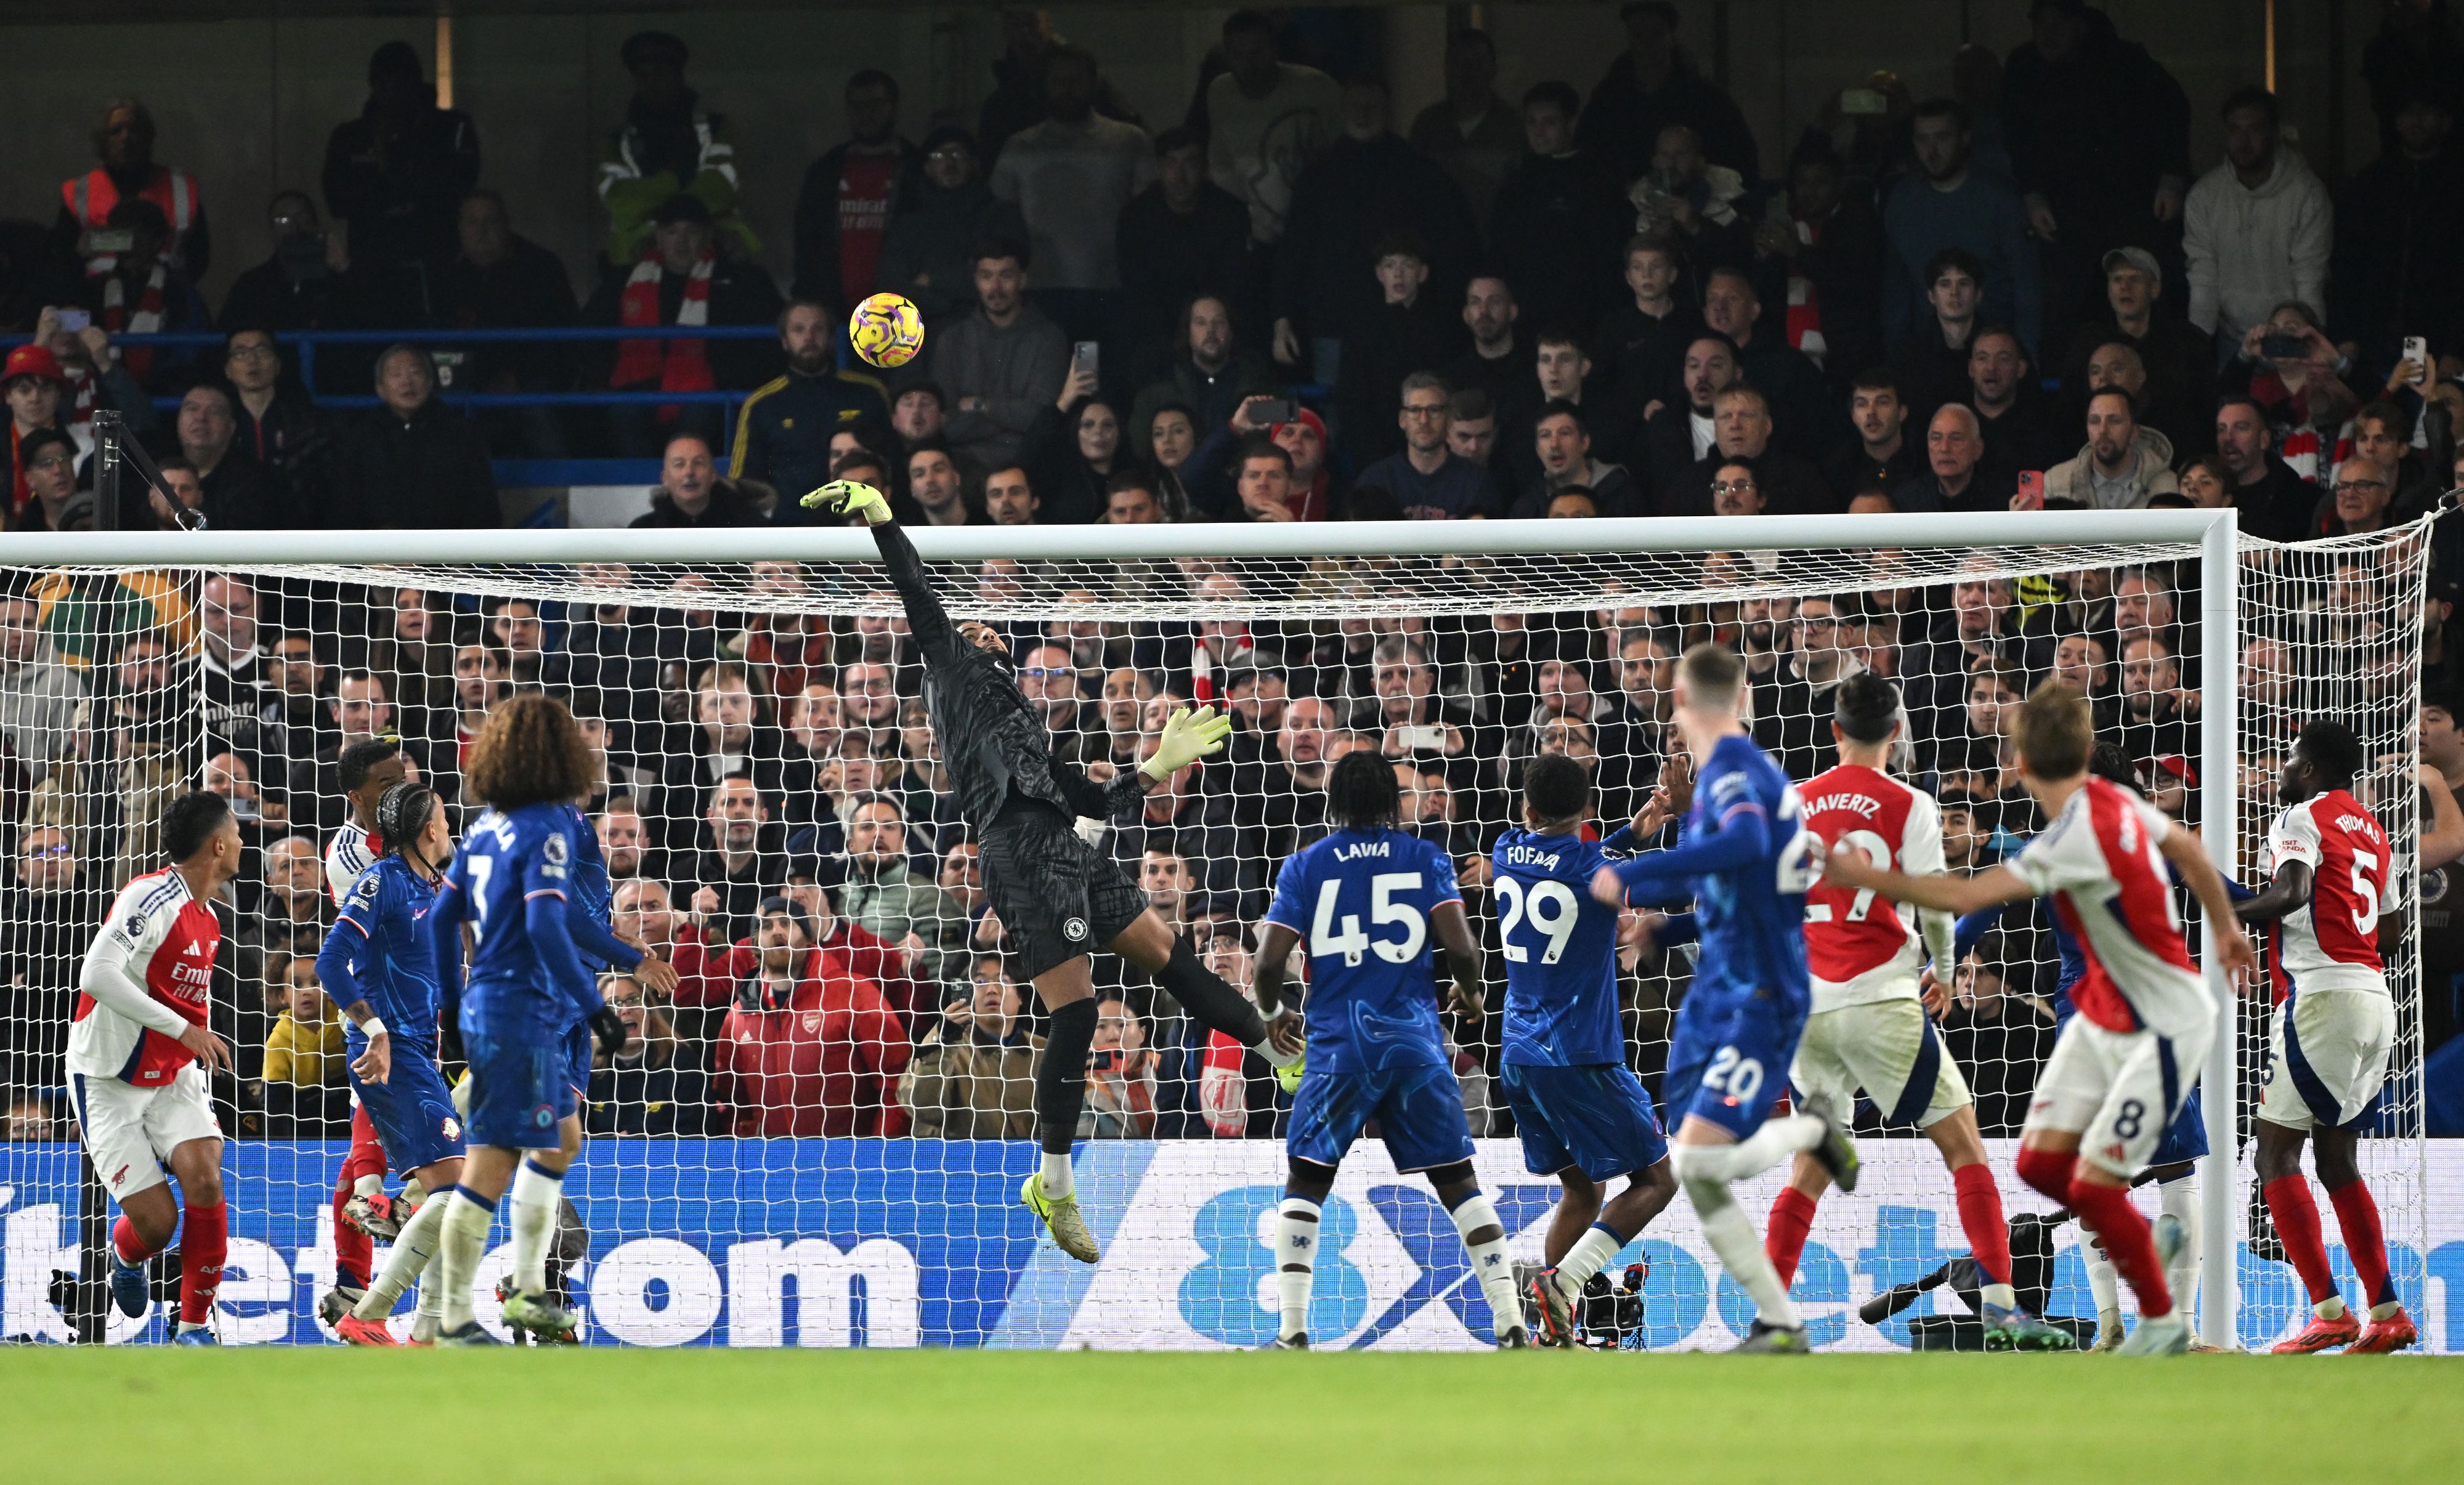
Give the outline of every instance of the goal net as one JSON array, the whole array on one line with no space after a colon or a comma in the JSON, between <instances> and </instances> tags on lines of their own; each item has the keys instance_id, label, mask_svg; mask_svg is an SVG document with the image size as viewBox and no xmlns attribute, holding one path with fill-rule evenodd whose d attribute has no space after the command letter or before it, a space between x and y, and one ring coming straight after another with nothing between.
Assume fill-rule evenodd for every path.
<instances>
[{"instance_id":1,"label":"goal net","mask_svg":"<svg viewBox=\"0 0 2464 1485\"><path fill-rule=\"evenodd\" d=\"M209 535L182 563L0 567L0 811L6 811L6 1143L0 1143L6 1335L68 1340L99 1305L100 1194L81 1162L62 1058L79 963L115 888L160 864L156 823L167 800L195 786L228 795L243 820L247 859L226 903L211 1013L238 1063L215 1087L233 1234L217 1320L226 1342L327 1342L319 1300L365 1254L333 1214L352 1118L337 1012L317 987L314 955L336 911L322 857L349 813L337 764L349 742L387 736L468 822L459 775L475 728L503 697L543 687L573 706L601 766L588 809L615 881L613 928L677 965L673 996L605 977L637 1040L592 1069L555 1269L595 1343L1190 1347L1257 1344L1275 1331L1271 1237L1288 1103L1263 1063L1207 1036L1154 982L1104 956L1078 1183L1104 1262L1063 1257L1014 1199L1028 1169L1041 1009L1009 972L975 851L941 774L907 626L857 533L493 534L483 559L424 560L418 534L368 534L338 562ZM2050 675L2088 691L2100 731L2155 803L2193 825L2231 818L2234 875L2258 883L2277 766L2302 719L2334 714L2361 732L2398 866L2383 926L2404 1031L2365 1150L2404 1299L2439 1344L2436 1243L2464 1239L2464 1168L2424 1141L2413 760L2430 526L2298 548L2241 542L2232 603L2202 608L2196 519L2013 516L1963 546L1914 520L1718 522L1590 523L1582 553L1541 523L1498 524L1478 552L1467 528L1315 528L1313 555L1224 557L1260 539L1202 526L1159 533L923 533L943 601L1009 634L1022 686L1075 763L1133 768L1170 707L1212 695L1239 719L1228 748L1124 818L1080 825L1224 977L1244 987L1278 866L1323 831L1326 766L1358 748L1393 760L1410 827L1446 846L1491 950L1488 1015L1447 1022L1478 1162L1521 1259L1537 1261L1556 1184L1527 1170L1496 1077L1504 985L1485 863L1530 756L1561 752L1591 769L1603 831L1636 812L1669 753L1673 661L1705 637L1748 656L1754 736L1800 781L1831 763L1831 688L1864 669L1900 685L1911 726L1902 769L1940 797L1952 869L1989 866L2040 828L2007 739L2017 702ZM1872 1103L1858 1109L1866 1184L1822 1204L1794 1285L1820 1343L1860 1349L1955 1343L1962 1333L1958 1275L1876 1325L1858 1307L1964 1253L1951 1185L1930 1143ZM1454 1348L1486 1340L1491 1321L1445 1211L1371 1140L1354 1148L1329 1202L1310 1330L1325 1345ZM1941 1031L1969 1081L2020 1240L2020 1287L2054 1316L2094 1318L2077 1234L2010 1174L2012 1144L2054 1037L2059 964L2046 917L2019 907L1976 942ZM2255 1346L2295 1326L2306 1301L2252 1203L2247 1134L2264 1063L2265 1000L2242 1009L2209 1197L2208 1306L2237 1299L2233 1336ZM1634 1348L1726 1344L1751 1317L1677 1202L1617 1260L1594 1336ZM1622 957L1630 1060L1656 1096L1692 961L1629 947ZM146 1321L86 1321L117 1342L162 1335L164 1304ZM2207 722L2233 710L2233 769L2219 775ZM1759 1222L1785 1170L1740 1190ZM479 1275L485 1292L510 1262L496 1246Z\"/></svg>"}]
</instances>

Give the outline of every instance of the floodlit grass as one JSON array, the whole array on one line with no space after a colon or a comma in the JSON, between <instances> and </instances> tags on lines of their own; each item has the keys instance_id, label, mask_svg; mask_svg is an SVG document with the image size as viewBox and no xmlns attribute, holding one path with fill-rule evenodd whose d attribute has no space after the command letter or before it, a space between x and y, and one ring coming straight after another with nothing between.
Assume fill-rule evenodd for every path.
<instances>
[{"instance_id":1,"label":"floodlit grass","mask_svg":"<svg viewBox=\"0 0 2464 1485\"><path fill-rule=\"evenodd\" d=\"M2455 1480L2464 1447L2464 1362L2409 1358L1819 1357L1804 1359L1598 1355L1186 1355L659 1351L363 1352L331 1348L181 1352L149 1347L93 1352L48 1348L0 1352L0 1475L11 1480L329 1482L373 1476L514 1482L1052 1481L1187 1485L1199 1481L1375 1480L1960 1481L1981 1478L2199 1481Z\"/></svg>"}]
</instances>

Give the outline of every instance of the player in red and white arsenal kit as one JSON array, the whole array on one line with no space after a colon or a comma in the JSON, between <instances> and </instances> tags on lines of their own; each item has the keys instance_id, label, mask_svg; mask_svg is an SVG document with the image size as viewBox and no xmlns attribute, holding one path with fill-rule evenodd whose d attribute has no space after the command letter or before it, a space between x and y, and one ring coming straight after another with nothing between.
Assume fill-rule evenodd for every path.
<instances>
[{"instance_id":1,"label":"player in red and white arsenal kit","mask_svg":"<svg viewBox=\"0 0 2464 1485\"><path fill-rule=\"evenodd\" d=\"M123 1314L142 1319L152 1309L144 1261L169 1245L177 1224L183 1239L179 1343L216 1343L209 1321L228 1246L228 1223L220 1174L221 1132L209 1097L209 1072L231 1065L231 1050L208 1026L209 991L222 930L208 903L238 871L242 842L236 820L222 797L199 791L177 799L164 812L159 828L171 866L134 879L120 891L82 965L66 1061L78 1125L97 1174L122 1211L112 1231L111 1292ZM177 1206L167 1186L164 1162L181 1190Z\"/></svg>"},{"instance_id":2,"label":"player in red and white arsenal kit","mask_svg":"<svg viewBox=\"0 0 2464 1485\"><path fill-rule=\"evenodd\" d=\"M1791 1072L1798 1097L1825 1096L1836 1108L1851 1108L1859 1090L1895 1124L1915 1124L1934 1142L1953 1178L1963 1230L1986 1279L1980 1298L1989 1345L1997 1349L2071 1349L2074 1337L2021 1311L2011 1283L2009 1231L1966 1082L1919 997L1919 972L1930 958L1937 985L1948 985L1955 972L1952 915L1933 909L1906 909L1873 891L1823 884L1807 894L1805 937L1811 978L1811 1009ZM1890 682L1864 672L1837 686L1832 729L1842 763L1799 786L1805 828L1823 840L1828 854L1857 853L1876 867L1932 877L1947 870L1938 809L1931 797L1882 772L1905 727L1900 695ZM1801 1152L1770 1214L1765 1247L1783 1282L1791 1282L1829 1174L1818 1161Z\"/></svg>"},{"instance_id":3,"label":"player in red and white arsenal kit","mask_svg":"<svg viewBox=\"0 0 2464 1485\"><path fill-rule=\"evenodd\" d=\"M376 1129L354 1094L352 1101L351 1147L337 1178L332 1200L337 1288L320 1298L319 1316L329 1329L348 1314L364 1294L372 1275L374 1238L394 1239L419 1203L396 1203L384 1192L385 1159ZM338 758L338 778L349 803L345 820L329 841L322 859L329 893L338 910L360 876L384 851L375 826L376 811L386 788L405 780L407 770L398 743L373 738L343 747Z\"/></svg>"},{"instance_id":4,"label":"player in red and white arsenal kit","mask_svg":"<svg viewBox=\"0 0 2464 1485\"><path fill-rule=\"evenodd\" d=\"M2391 854L2383 827L2349 790L2364 762L2363 747L2346 725L2320 718L2305 725L2277 784L2284 808L2269 834L2271 883L2238 908L2244 921L2271 923L2275 1007L2264 1092L2256 1122L2256 1166L2268 1206L2288 1257L2305 1284L2315 1315L2303 1331L2274 1347L2277 1352L2313 1352L2343 1345L2354 1352L2392 1351L2413 1345L2418 1336L2391 1283L2378 1210L2355 1162L2359 1132L2384 1082L2397 1020L2377 945L2378 921L2389 880ZM2366 1329L2347 1309L2332 1278L2319 1213L2299 1164L2304 1139L2314 1139L2319 1180L2327 1189L2371 1312Z\"/></svg>"},{"instance_id":5,"label":"player in red and white arsenal kit","mask_svg":"<svg viewBox=\"0 0 2464 1485\"><path fill-rule=\"evenodd\" d=\"M2161 1218L2156 1234L2126 1198L2127 1184L2149 1158L2197 1073L2213 1029L2215 1010L2188 951L2166 869L2168 862L2204 906L2223 968L2239 982L2255 972L2255 955L2236 925L2223 880L2195 838L2126 787L2088 775L2094 730L2084 699L2062 683L2047 682L2021 708L2017 735L2021 780L2054 822L2018 856L1972 878L1919 877L1875 868L1857 852L1832 852L1825 879L1925 907L1963 913L2042 895L2080 945L2087 970L2071 994L2079 1014L2065 1024L2040 1080L2023 1131L2017 1171L2031 1186L2071 1208L2095 1234L2139 1299L2141 1323L2122 1348L2124 1353L2156 1354L2187 1350L2189 1331L2166 1284L2166 1265L2184 1238L2178 1222Z\"/></svg>"}]
</instances>

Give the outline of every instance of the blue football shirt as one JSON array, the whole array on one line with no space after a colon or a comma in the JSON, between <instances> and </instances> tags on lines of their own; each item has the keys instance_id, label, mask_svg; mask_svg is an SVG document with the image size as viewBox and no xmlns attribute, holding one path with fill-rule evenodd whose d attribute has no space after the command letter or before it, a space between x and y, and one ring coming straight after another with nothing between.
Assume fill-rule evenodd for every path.
<instances>
[{"instance_id":1,"label":"blue football shirt","mask_svg":"<svg viewBox=\"0 0 2464 1485\"><path fill-rule=\"evenodd\" d=\"M1447 1064L1440 1022L1428 916L1438 905L1462 901L1452 862L1438 845L1395 829L1331 834L1286 861L1265 918L1301 933L1309 968L1306 1022L1311 1071L1357 1072Z\"/></svg>"},{"instance_id":2,"label":"blue football shirt","mask_svg":"<svg viewBox=\"0 0 2464 1485\"><path fill-rule=\"evenodd\" d=\"M1803 828L1801 808L1793 784L1775 763L1747 736L1723 737L1702 768L1676 849L1637 856L1617 868L1636 903L1693 902L1700 947L1688 999L1724 1003L1768 990L1800 1014L1810 1005L1810 980L1803 934L1804 898L1821 871L1820 841ZM1734 826L1758 825L1761 842L1744 858L1710 869L1693 870L1687 861Z\"/></svg>"},{"instance_id":3,"label":"blue football shirt","mask_svg":"<svg viewBox=\"0 0 2464 1485\"><path fill-rule=\"evenodd\" d=\"M319 959L321 975L338 1005L363 997L398 1045L433 1046L437 1038L440 999L439 979L426 918L433 906L437 889L398 856L386 855L360 873L347 894ZM365 1039L355 1023L346 1023L346 1037L356 1056ZM342 957L341 973L328 970L329 954Z\"/></svg>"},{"instance_id":4,"label":"blue football shirt","mask_svg":"<svg viewBox=\"0 0 2464 1485\"><path fill-rule=\"evenodd\" d=\"M577 807L568 806L570 833L575 846L572 879L575 906L601 929L611 925L613 886L596 833L587 817ZM578 950L583 967L595 975L611 968L606 959L585 948Z\"/></svg>"},{"instance_id":5,"label":"blue football shirt","mask_svg":"<svg viewBox=\"0 0 2464 1485\"><path fill-rule=\"evenodd\" d=\"M1553 1066L1623 1064L1625 1057L1616 956L1617 911L1591 897L1590 881L1604 863L1602 844L1572 835L1543 835L1516 826L1503 834L1492 853L1492 889L1507 979L1502 1056L1508 1064Z\"/></svg>"},{"instance_id":6,"label":"blue football shirt","mask_svg":"<svg viewBox=\"0 0 2464 1485\"><path fill-rule=\"evenodd\" d=\"M525 919L531 899L552 896L561 914L567 911L575 894L574 870L579 850L574 839L576 815L565 805L539 803L502 813L490 809L473 820L440 890L462 895L458 916L476 929L468 983L461 995L461 1019L465 1033L497 1039L558 1035L593 1010L594 984L567 935L560 942L536 944Z\"/></svg>"}]
</instances>

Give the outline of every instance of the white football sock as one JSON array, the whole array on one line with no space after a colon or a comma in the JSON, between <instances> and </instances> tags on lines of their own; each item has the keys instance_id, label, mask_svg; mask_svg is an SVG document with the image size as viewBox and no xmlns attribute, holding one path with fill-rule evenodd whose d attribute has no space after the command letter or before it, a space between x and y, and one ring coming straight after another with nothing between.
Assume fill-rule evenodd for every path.
<instances>
[{"instance_id":1,"label":"white football sock","mask_svg":"<svg viewBox=\"0 0 2464 1485\"><path fill-rule=\"evenodd\" d=\"M1315 1253L1321 1228L1321 1205L1301 1197L1287 1196L1280 1203L1277 1227L1277 1285L1281 1317L1279 1338L1288 1339L1308 1332L1308 1314L1312 1294Z\"/></svg>"},{"instance_id":2,"label":"white football sock","mask_svg":"<svg viewBox=\"0 0 2464 1485\"><path fill-rule=\"evenodd\" d=\"M550 1238L553 1233L563 1178L561 1172L551 1172L526 1157L521 1163L512 1186L509 1216L513 1237L513 1271L516 1290L532 1295L546 1293L545 1267Z\"/></svg>"},{"instance_id":3,"label":"white football sock","mask_svg":"<svg viewBox=\"0 0 2464 1485\"><path fill-rule=\"evenodd\" d=\"M384 1177L382 1172L361 1175L355 1178L353 1190L356 1196L370 1196L382 1193L384 1187Z\"/></svg>"},{"instance_id":4,"label":"white football sock","mask_svg":"<svg viewBox=\"0 0 2464 1485\"><path fill-rule=\"evenodd\" d=\"M1979 1299L1982 1304L2005 1310L2012 1310L2017 1308L2013 1285L1988 1282L1980 1286Z\"/></svg>"},{"instance_id":5,"label":"white football sock","mask_svg":"<svg viewBox=\"0 0 2464 1485\"><path fill-rule=\"evenodd\" d=\"M1057 1200L1074 1195L1074 1182L1070 1155L1067 1152L1047 1152L1042 1158L1041 1188L1047 1198Z\"/></svg>"},{"instance_id":6,"label":"white football sock","mask_svg":"<svg viewBox=\"0 0 2464 1485\"><path fill-rule=\"evenodd\" d=\"M2118 1321L2121 1312L2117 1273L2098 1235L2083 1225L2080 1230L2082 1255L2088 1281L2101 1322L2109 1316Z\"/></svg>"},{"instance_id":7,"label":"white football sock","mask_svg":"<svg viewBox=\"0 0 2464 1485\"><path fill-rule=\"evenodd\" d=\"M1578 1297L1587 1281L1616 1256L1626 1243L1603 1224L1595 1223L1575 1242L1556 1267L1556 1282L1560 1293L1570 1299Z\"/></svg>"},{"instance_id":8,"label":"white football sock","mask_svg":"<svg viewBox=\"0 0 2464 1485\"><path fill-rule=\"evenodd\" d=\"M1735 1144L1721 1146L1699 1145L1683 1147L1687 1168L1697 1176L1726 1184L1755 1176L1793 1153L1814 1148L1821 1140L1825 1127L1822 1121L1810 1115L1798 1114L1769 1119L1751 1136Z\"/></svg>"},{"instance_id":9,"label":"white football sock","mask_svg":"<svg viewBox=\"0 0 2464 1485\"><path fill-rule=\"evenodd\" d=\"M457 1330L473 1321L472 1288L494 1219L494 1203L485 1202L458 1186L448 1194L433 1278L442 1290L442 1329Z\"/></svg>"},{"instance_id":10,"label":"white football sock","mask_svg":"<svg viewBox=\"0 0 2464 1485\"><path fill-rule=\"evenodd\" d=\"M2182 1225L2185 1241L2167 1276L2169 1294L2187 1318L2195 1315L2202 1243L2197 1177L2193 1174L2158 1184L2161 1213L2175 1216Z\"/></svg>"},{"instance_id":11,"label":"white football sock","mask_svg":"<svg viewBox=\"0 0 2464 1485\"><path fill-rule=\"evenodd\" d=\"M391 1248L383 1270L355 1307L354 1314L362 1320L382 1321L390 1316L401 1295L425 1273L436 1250L445 1213L445 1203L426 1203L404 1228Z\"/></svg>"},{"instance_id":12,"label":"white football sock","mask_svg":"<svg viewBox=\"0 0 2464 1485\"><path fill-rule=\"evenodd\" d=\"M1511 1264L1507 1257L1505 1234L1492 1203L1485 1194L1477 1191L1452 1209L1451 1214L1469 1255L1474 1275L1479 1278L1492 1312L1492 1329L1501 1342L1508 1331L1523 1326L1521 1302ZM1497 1228L1498 1237L1475 1244L1470 1234L1485 1228Z\"/></svg>"},{"instance_id":13,"label":"white football sock","mask_svg":"<svg viewBox=\"0 0 2464 1485\"><path fill-rule=\"evenodd\" d=\"M1728 1189L1727 1179L1712 1172L1736 1168L1747 1153L1783 1124L1811 1125L1814 1140L1820 1138L1821 1122L1806 1115L1767 1122L1752 1139L1738 1147L1678 1145L1670 1154L1677 1174L1698 1214L1700 1229L1727 1272L1755 1302L1758 1318L1767 1325L1793 1330L1803 1328L1801 1320L1749 1218ZM1789 1150L1809 1147L1810 1144L1776 1147L1747 1169L1749 1174L1767 1168ZM1798 1130L1781 1134L1782 1140L1797 1137Z\"/></svg>"}]
</instances>

